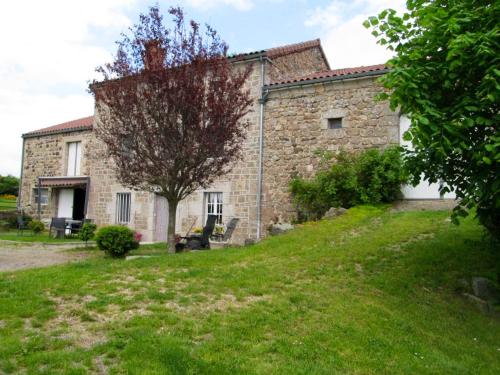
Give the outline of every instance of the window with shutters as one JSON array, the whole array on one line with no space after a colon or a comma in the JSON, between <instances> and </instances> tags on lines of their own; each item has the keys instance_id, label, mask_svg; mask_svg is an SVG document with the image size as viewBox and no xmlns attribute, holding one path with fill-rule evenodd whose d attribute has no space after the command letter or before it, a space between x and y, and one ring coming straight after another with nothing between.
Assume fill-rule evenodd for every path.
<instances>
[{"instance_id":1,"label":"window with shutters","mask_svg":"<svg viewBox=\"0 0 500 375\"><path fill-rule=\"evenodd\" d=\"M71 142L68 143L67 166L67 176L80 176L81 152L81 142Z\"/></svg>"},{"instance_id":2,"label":"window with shutters","mask_svg":"<svg viewBox=\"0 0 500 375\"><path fill-rule=\"evenodd\" d=\"M127 224L130 222L131 210L131 193L117 193L116 204L116 224Z\"/></svg>"},{"instance_id":3,"label":"window with shutters","mask_svg":"<svg viewBox=\"0 0 500 375\"><path fill-rule=\"evenodd\" d=\"M206 216L205 221L208 217L208 215L217 215L216 224L222 224L223 202L223 193L219 192L210 192L206 194Z\"/></svg>"}]
</instances>

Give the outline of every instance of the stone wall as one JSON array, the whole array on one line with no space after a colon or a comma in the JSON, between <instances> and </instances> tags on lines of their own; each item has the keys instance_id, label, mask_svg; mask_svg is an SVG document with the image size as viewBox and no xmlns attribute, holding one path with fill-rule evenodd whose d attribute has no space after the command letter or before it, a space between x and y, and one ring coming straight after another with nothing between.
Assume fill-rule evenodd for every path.
<instances>
[{"instance_id":1,"label":"stone wall","mask_svg":"<svg viewBox=\"0 0 500 375\"><path fill-rule=\"evenodd\" d=\"M94 136L89 144L92 149L92 153L88 157L88 161L92 167L90 171L91 182L87 217L93 220L98 225L107 225L116 223L116 199L118 193L131 193L131 217L128 226L143 235L143 241L153 241L154 223L154 195L147 192L142 192L134 191L121 185L118 181L114 169L114 162L106 156L106 146Z\"/></svg>"},{"instance_id":2,"label":"stone wall","mask_svg":"<svg viewBox=\"0 0 500 375\"><path fill-rule=\"evenodd\" d=\"M289 79L301 77L313 73L328 70L328 65L319 47L318 47L299 52L271 58L272 63L268 65L268 78L265 82L280 82Z\"/></svg>"},{"instance_id":3,"label":"stone wall","mask_svg":"<svg viewBox=\"0 0 500 375\"><path fill-rule=\"evenodd\" d=\"M21 193L20 206L29 215L36 216L38 212L38 204L35 204L34 190L38 183L38 177L51 176L63 176L67 174L66 166L67 150L67 143L70 142L82 141L82 155L81 174L88 176L91 169L88 156L92 154L92 150L90 143L94 136L90 130L67 133L48 135L26 138L24 142L24 159L22 179L20 189ZM57 213L57 200L56 189L49 189L49 205L41 205L41 219L47 222Z\"/></svg>"},{"instance_id":4,"label":"stone wall","mask_svg":"<svg viewBox=\"0 0 500 375\"><path fill-rule=\"evenodd\" d=\"M67 143L82 141L81 176L90 176L90 189L88 201L87 217L93 220L99 225L115 224L116 196L117 192L131 192L131 221L128 226L142 233L145 241L152 240L153 230L154 225L152 207L153 197L150 193L134 192L120 185L113 170L113 165L111 160L105 157L105 146L97 140L94 133L90 130L72 132L26 138L24 144L24 160L20 204L22 209L31 216L38 217L38 204L35 204L34 190L38 183L38 177L67 176ZM48 205L41 205L41 220L48 224L51 218L57 216L58 198L58 188L48 188L49 200Z\"/></svg>"},{"instance_id":5,"label":"stone wall","mask_svg":"<svg viewBox=\"0 0 500 375\"><path fill-rule=\"evenodd\" d=\"M338 151L342 149L352 151L375 147L384 147L390 144L397 144L399 140L399 115L391 111L387 103L374 101L374 97L382 88L375 82L373 77L354 80L338 81L284 89L270 92L265 108L264 185L263 204L263 227L277 221L282 222L290 221L295 215L288 190L290 180L295 176L311 177L317 170L319 159L315 154L316 150ZM328 129L328 118L342 118L342 129Z\"/></svg>"}]
</instances>

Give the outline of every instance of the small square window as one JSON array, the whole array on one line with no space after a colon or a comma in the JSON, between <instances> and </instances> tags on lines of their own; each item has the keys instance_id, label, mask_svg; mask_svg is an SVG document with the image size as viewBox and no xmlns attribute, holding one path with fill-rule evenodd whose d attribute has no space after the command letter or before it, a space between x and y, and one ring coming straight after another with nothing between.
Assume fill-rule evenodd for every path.
<instances>
[{"instance_id":1,"label":"small square window","mask_svg":"<svg viewBox=\"0 0 500 375\"><path fill-rule=\"evenodd\" d=\"M329 118L328 121L328 129L341 129L342 127L342 118Z\"/></svg>"}]
</instances>

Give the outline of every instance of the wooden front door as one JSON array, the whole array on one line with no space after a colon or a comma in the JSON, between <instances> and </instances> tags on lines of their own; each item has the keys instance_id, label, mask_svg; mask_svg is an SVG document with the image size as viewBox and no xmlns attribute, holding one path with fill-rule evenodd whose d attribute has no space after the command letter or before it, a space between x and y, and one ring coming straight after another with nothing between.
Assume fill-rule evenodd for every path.
<instances>
[{"instance_id":1,"label":"wooden front door","mask_svg":"<svg viewBox=\"0 0 500 375\"><path fill-rule=\"evenodd\" d=\"M167 242L168 217L168 203L167 199L158 195L155 195L155 222L154 241L159 242Z\"/></svg>"},{"instance_id":2,"label":"wooden front door","mask_svg":"<svg viewBox=\"0 0 500 375\"><path fill-rule=\"evenodd\" d=\"M58 208L57 217L62 218L73 218L73 211L74 193L74 189L60 189L58 197Z\"/></svg>"}]
</instances>

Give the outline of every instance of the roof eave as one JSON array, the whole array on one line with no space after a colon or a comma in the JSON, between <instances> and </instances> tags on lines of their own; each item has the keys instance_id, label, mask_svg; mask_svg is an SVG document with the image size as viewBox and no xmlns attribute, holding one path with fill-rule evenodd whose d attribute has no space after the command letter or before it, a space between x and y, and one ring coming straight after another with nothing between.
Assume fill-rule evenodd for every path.
<instances>
[{"instance_id":1,"label":"roof eave","mask_svg":"<svg viewBox=\"0 0 500 375\"><path fill-rule=\"evenodd\" d=\"M41 136L57 135L58 134L68 133L82 131L91 131L93 130L93 126L79 126L81 127L77 127L69 129L61 129L45 131L33 132L22 134L22 138L24 139L29 138L33 138Z\"/></svg>"},{"instance_id":2,"label":"roof eave","mask_svg":"<svg viewBox=\"0 0 500 375\"><path fill-rule=\"evenodd\" d=\"M341 75L329 77L325 77L309 79L300 80L296 81L277 84L266 85L265 89L270 91L298 86L312 85L315 84L354 79L362 78L366 78L380 76L389 72L391 69L384 69L380 70L358 73Z\"/></svg>"}]
</instances>

